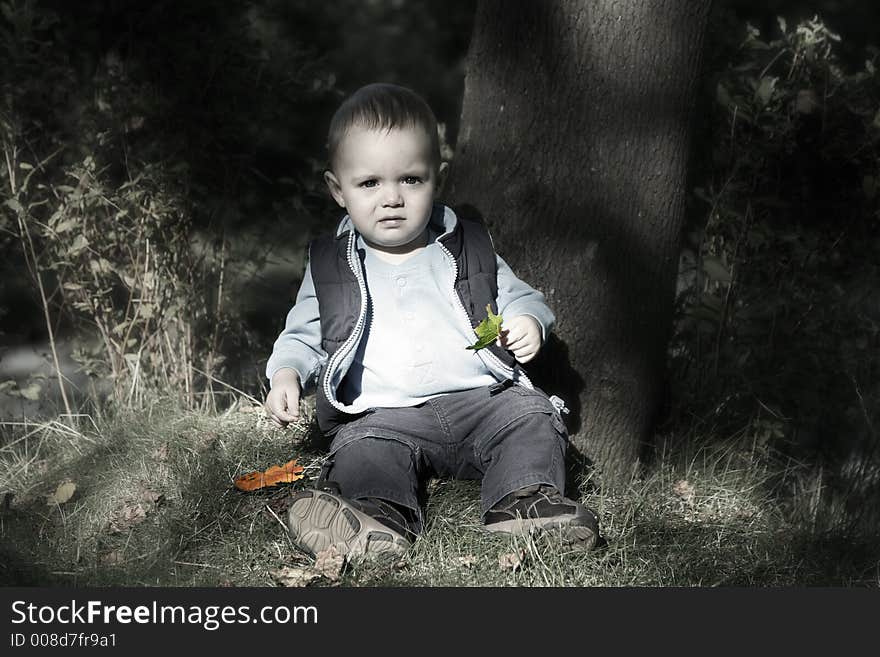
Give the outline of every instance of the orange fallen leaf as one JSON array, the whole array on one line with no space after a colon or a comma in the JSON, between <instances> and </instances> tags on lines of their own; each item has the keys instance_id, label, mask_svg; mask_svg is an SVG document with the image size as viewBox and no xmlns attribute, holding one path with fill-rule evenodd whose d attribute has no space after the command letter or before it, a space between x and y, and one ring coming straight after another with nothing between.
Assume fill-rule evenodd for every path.
<instances>
[{"instance_id":1,"label":"orange fallen leaf","mask_svg":"<svg viewBox=\"0 0 880 657\"><path fill-rule=\"evenodd\" d=\"M283 465L284 466L273 465L263 472L254 472L243 475L234 480L234 484L237 489L244 491L251 491L260 489L269 486L275 486L281 483L291 483L303 478L303 466L296 465L298 459L294 459Z\"/></svg>"}]
</instances>

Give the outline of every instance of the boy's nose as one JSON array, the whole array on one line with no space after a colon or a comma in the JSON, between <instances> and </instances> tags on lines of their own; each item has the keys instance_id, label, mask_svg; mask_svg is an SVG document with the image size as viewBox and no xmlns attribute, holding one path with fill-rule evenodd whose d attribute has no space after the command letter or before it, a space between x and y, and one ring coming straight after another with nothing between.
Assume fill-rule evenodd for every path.
<instances>
[{"instance_id":1,"label":"boy's nose","mask_svg":"<svg viewBox=\"0 0 880 657\"><path fill-rule=\"evenodd\" d=\"M386 188L386 193L384 201L384 205L389 206L397 206L402 204L402 196L399 189L395 186L390 186Z\"/></svg>"}]
</instances>

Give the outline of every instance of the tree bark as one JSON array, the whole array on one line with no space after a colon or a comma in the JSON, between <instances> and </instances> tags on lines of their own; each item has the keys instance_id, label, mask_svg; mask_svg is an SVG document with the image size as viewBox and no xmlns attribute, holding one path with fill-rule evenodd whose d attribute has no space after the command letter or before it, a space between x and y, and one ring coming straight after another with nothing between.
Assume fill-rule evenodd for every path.
<instances>
[{"instance_id":1,"label":"tree bark","mask_svg":"<svg viewBox=\"0 0 880 657\"><path fill-rule=\"evenodd\" d=\"M566 0L518 2L483 0L478 5L468 57L461 125L446 197L455 206L469 206L486 220L498 251L520 277L545 293L558 318L554 337L527 370L547 392L559 394L570 406L569 426L576 451L596 465L604 484L625 483L638 467L642 447L649 443L664 387L665 354L671 326L680 232L684 217L689 130L700 67L702 44L711 0Z\"/></svg>"}]
</instances>

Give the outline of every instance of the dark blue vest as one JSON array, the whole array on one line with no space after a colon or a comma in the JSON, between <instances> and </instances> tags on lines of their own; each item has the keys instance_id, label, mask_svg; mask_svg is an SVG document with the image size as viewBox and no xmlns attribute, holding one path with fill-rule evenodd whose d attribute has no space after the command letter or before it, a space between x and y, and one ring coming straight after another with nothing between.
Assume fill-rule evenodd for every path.
<instances>
[{"instance_id":1,"label":"dark blue vest","mask_svg":"<svg viewBox=\"0 0 880 657\"><path fill-rule=\"evenodd\" d=\"M310 267L319 307L323 350L331 357L351 334L356 325L361 305L360 292L357 281L347 262L348 231L336 236L330 235L314 239L309 246ZM497 269L495 252L488 232L481 221L457 215L458 221L453 231L439 239L455 260L458 268L455 290L474 328L485 317L487 303L497 314ZM339 425L358 416L341 412L334 408L324 394L324 379L327 373L326 366L319 376L316 397L316 413L319 426L325 434L333 433ZM515 360L511 353L493 344L488 348L506 365L513 367ZM443 206L436 204L434 212L441 214L431 220L442 218Z\"/></svg>"}]
</instances>

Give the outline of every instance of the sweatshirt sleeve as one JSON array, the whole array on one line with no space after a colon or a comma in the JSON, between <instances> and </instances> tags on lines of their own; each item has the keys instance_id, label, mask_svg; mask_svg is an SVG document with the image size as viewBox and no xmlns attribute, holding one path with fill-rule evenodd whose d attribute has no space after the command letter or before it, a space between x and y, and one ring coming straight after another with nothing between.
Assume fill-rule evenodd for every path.
<instances>
[{"instance_id":1,"label":"sweatshirt sleeve","mask_svg":"<svg viewBox=\"0 0 880 657\"><path fill-rule=\"evenodd\" d=\"M497 300L498 312L505 317L512 317L522 315L528 315L534 318L542 328L542 342L545 342L555 323L555 315L547 305L543 294L518 278L504 260L496 254L497 270L497 283L498 291Z\"/></svg>"},{"instance_id":2,"label":"sweatshirt sleeve","mask_svg":"<svg viewBox=\"0 0 880 657\"><path fill-rule=\"evenodd\" d=\"M321 345L321 336L318 300L316 296L309 263L307 267L293 307L288 313L284 329L276 340L266 367L266 375L271 384L272 377L280 368L293 368L299 375L301 385L304 390L315 382L328 357Z\"/></svg>"}]
</instances>

